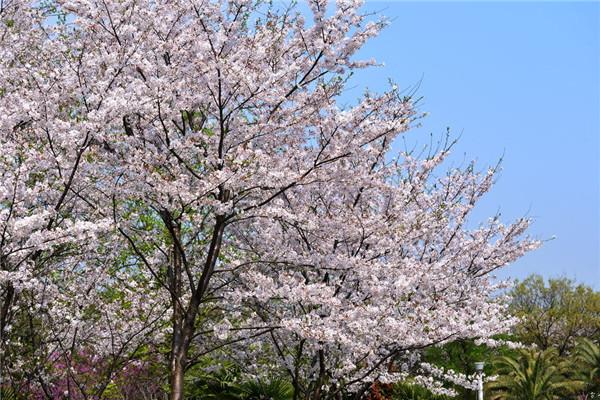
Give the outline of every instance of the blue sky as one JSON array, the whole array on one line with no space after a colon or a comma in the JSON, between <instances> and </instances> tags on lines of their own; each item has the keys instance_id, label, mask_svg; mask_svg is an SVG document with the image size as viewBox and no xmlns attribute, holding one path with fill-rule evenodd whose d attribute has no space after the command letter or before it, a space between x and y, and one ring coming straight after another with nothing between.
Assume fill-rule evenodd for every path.
<instances>
[{"instance_id":1,"label":"blue sky","mask_svg":"<svg viewBox=\"0 0 600 400\"><path fill-rule=\"evenodd\" d=\"M530 233L541 239L556 238L512 265L499 275L521 278L535 272L547 277L566 276L600 289L599 185L600 85L599 3L593 2L391 2L367 1L365 10L378 11L392 19L391 25L377 38L368 43L358 58L375 58L386 66L360 72L353 81L357 91L347 96L357 96L365 86L377 90L385 88L390 77L401 87L420 85L417 94L424 97L420 109L431 114L423 120L423 126L409 133L407 139L412 143L428 144L430 132L440 137L449 126L460 139L453 156L456 161L475 159L482 168L494 164L504 154L503 169L497 184L482 202L472 217L481 221L499 210L506 221L525 215L536 219Z\"/></svg>"}]
</instances>

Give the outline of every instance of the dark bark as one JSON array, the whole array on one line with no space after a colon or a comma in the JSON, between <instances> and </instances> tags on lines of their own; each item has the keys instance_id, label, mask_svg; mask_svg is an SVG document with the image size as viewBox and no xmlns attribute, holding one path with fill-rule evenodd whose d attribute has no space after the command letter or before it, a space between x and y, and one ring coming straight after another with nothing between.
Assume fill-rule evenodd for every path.
<instances>
[{"instance_id":1,"label":"dark bark","mask_svg":"<svg viewBox=\"0 0 600 400\"><path fill-rule=\"evenodd\" d=\"M198 309L205 295L220 252L226 218L219 214L216 219L212 237L203 271L187 307L183 310L180 305L181 296L177 299L173 298L173 308L174 306L172 349L170 359L170 385L171 389L170 400L184 400L184 378L191 341L194 335ZM179 285L172 288L172 297L181 293L181 257L173 257L178 262L173 262L172 279ZM179 253L176 249L174 254Z\"/></svg>"}]
</instances>

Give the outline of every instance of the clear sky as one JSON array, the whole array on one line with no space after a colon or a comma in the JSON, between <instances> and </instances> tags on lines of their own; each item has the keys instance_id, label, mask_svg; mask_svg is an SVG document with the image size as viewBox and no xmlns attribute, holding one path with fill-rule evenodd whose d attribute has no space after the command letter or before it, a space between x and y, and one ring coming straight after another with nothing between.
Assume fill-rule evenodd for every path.
<instances>
[{"instance_id":1,"label":"clear sky","mask_svg":"<svg viewBox=\"0 0 600 400\"><path fill-rule=\"evenodd\" d=\"M373 57L386 64L382 67L359 73L354 81L358 95L362 88L383 89L391 77L401 87L420 85L417 94L424 97L420 109L431 114L422 121L424 126L410 133L407 139L425 144L429 142L429 134L442 135L448 126L461 139L454 151L455 160L476 159L482 168L494 164L504 154L503 169L497 184L475 212L474 219L483 220L499 210L506 221L526 214L536 219L530 233L541 239L556 238L512 265L499 276L523 277L534 272L547 277L566 276L600 289L599 137L600 133L600 49L599 2L446 2L366 1L366 9L380 12L393 20L391 25L361 52L361 58Z\"/></svg>"}]
</instances>

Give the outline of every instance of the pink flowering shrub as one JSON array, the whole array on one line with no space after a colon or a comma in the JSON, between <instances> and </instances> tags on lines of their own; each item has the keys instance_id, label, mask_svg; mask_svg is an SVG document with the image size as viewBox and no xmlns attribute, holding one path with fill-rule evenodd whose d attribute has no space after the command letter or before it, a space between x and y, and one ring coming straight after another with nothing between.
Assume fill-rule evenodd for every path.
<instances>
[{"instance_id":1,"label":"pink flowering shrub","mask_svg":"<svg viewBox=\"0 0 600 400\"><path fill-rule=\"evenodd\" d=\"M44 385L30 384L23 387L23 391L29 393L30 400L61 399L77 400L106 399L133 400L162 398L165 394L161 377L163 373L160 369L160 364L156 357L152 356L139 360L128 360L124 359L119 362L105 358L101 358L88 352L81 352L70 357L56 355L52 357L50 369L51 373L55 378Z\"/></svg>"}]
</instances>

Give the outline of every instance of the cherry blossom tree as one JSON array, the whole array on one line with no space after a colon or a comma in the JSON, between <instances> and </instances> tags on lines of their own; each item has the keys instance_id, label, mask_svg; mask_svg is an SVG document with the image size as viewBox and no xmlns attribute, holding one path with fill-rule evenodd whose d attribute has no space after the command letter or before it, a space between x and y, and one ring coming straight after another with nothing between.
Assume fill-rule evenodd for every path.
<instances>
[{"instance_id":1,"label":"cherry blossom tree","mask_svg":"<svg viewBox=\"0 0 600 400\"><path fill-rule=\"evenodd\" d=\"M50 28L46 26L52 7L4 0L0 5L0 156L0 365L0 377L5 375L20 390L38 390L51 398L53 382L66 374L74 385L67 390L69 397L76 398L76 392L102 392L116 371L127 363L127 357L154 334L166 309L160 302L144 299L145 292L136 287L135 295L130 295L130 288L120 283L146 282L139 271L129 272L123 258L125 246L114 246L120 238L113 234L112 218L102 212L94 202L100 187L90 180L95 142L92 133L82 125L81 100L67 78L72 65L63 61L67 51L55 37L65 25ZM107 363L106 374L92 391L70 373L74 358L84 351ZM67 365L59 371L52 364ZM126 296L127 306L122 300Z\"/></svg>"},{"instance_id":2,"label":"cherry blossom tree","mask_svg":"<svg viewBox=\"0 0 600 400\"><path fill-rule=\"evenodd\" d=\"M64 292L67 314L79 307L77 293L88 293L105 317L86 325L92 338L108 326L118 355L133 351L138 339L156 343L168 338L171 400L183 399L185 371L203 355L241 343L255 347L242 356L252 358L257 352L288 371L298 398L328 398L349 390L359 393L368 381L390 378L391 361L416 349L462 337L488 337L509 325L501 306L489 299L495 288L488 275L537 245L522 236L529 222L523 219L505 227L496 218L475 229L467 229L467 214L491 185L494 173L479 175L472 168L454 170L437 180L432 171L444 160L448 147L421 160L409 154L391 154L391 143L420 117L411 98L394 86L382 93L367 92L353 105L342 105L339 99L352 72L375 63L355 60L355 53L386 24L360 13L360 1L338 0L334 6L322 0L310 0L309 20L296 9L243 0L214 1L60 0L44 5L18 0L0 4L2 19L0 101L4 176L3 211L11 242L21 247L27 262L6 261L5 304L13 304L8 291L20 275L39 270L44 279L59 270L58 282L81 281L75 292ZM120 297L138 312L118 310L119 302L101 300L104 287L113 287L116 281L123 284ZM165 315L170 321L169 330L152 334ZM53 259L50 270L39 268L42 253ZM107 267L107 260L118 260L119 272ZM76 247L75 255L56 252Z\"/></svg>"}]
</instances>

